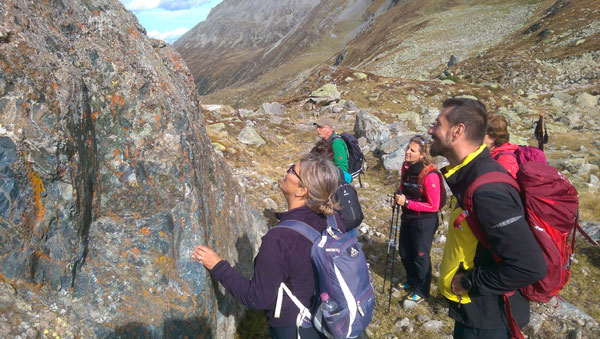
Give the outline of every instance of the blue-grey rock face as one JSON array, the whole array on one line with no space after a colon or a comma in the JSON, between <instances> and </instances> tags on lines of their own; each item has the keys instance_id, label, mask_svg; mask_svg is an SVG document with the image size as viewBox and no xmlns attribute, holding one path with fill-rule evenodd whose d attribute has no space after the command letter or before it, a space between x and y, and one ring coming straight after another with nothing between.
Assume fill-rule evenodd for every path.
<instances>
[{"instance_id":1,"label":"blue-grey rock face","mask_svg":"<svg viewBox=\"0 0 600 339\"><path fill-rule=\"evenodd\" d=\"M197 243L212 246L246 275L250 275L263 220L249 209L237 183L232 180L229 168L212 150L191 76L181 57L162 41L148 39L135 17L116 0L77 1L73 0L41 1L7 0L0 3L0 278L7 299L0 300L2 312L0 337L40 335L49 330L62 337L128 337L141 335L151 337L232 337L240 307L211 280L204 268L190 260L191 251Z\"/></svg>"}]
</instances>

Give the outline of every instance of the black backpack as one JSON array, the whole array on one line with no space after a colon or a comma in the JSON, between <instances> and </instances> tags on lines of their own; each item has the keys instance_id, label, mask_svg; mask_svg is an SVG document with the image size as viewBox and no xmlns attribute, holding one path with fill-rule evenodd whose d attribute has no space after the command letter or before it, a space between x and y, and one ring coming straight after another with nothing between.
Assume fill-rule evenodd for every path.
<instances>
[{"instance_id":1,"label":"black backpack","mask_svg":"<svg viewBox=\"0 0 600 339\"><path fill-rule=\"evenodd\" d=\"M351 175L353 179L358 177L362 188L362 182L360 182L360 175L364 173L363 163L364 161L364 155L359 145L357 138L353 135L347 132L343 132L339 137L345 142L347 147L348 153L348 171Z\"/></svg>"},{"instance_id":2,"label":"black backpack","mask_svg":"<svg viewBox=\"0 0 600 339\"><path fill-rule=\"evenodd\" d=\"M351 185L343 181L338 187L334 193L333 200L339 204L341 208L339 212L345 226L346 232L359 226L364 218L364 216L361 208L356 189Z\"/></svg>"}]
</instances>

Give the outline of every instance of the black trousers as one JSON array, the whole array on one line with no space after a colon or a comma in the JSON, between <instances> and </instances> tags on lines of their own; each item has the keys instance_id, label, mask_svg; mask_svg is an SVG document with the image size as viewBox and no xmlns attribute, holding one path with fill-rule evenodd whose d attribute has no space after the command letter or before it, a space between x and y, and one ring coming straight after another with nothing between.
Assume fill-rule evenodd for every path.
<instances>
[{"instance_id":1,"label":"black trousers","mask_svg":"<svg viewBox=\"0 0 600 339\"><path fill-rule=\"evenodd\" d=\"M407 218L402 215L399 244L399 254L403 264L407 273L407 282L414 288L414 292L424 298L429 297L432 277L432 270L430 252L432 244L433 236L438 226L438 216L423 218Z\"/></svg>"},{"instance_id":2,"label":"black trousers","mask_svg":"<svg viewBox=\"0 0 600 339\"><path fill-rule=\"evenodd\" d=\"M453 336L456 339L509 339L511 336L510 332L508 328L496 329L480 329L469 327L459 322L455 322L455 326Z\"/></svg>"}]
</instances>

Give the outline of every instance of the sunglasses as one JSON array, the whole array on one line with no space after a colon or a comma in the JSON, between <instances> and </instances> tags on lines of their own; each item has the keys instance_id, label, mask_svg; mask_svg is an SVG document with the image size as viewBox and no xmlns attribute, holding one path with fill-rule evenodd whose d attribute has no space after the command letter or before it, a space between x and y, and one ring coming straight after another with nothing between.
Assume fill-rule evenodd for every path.
<instances>
[{"instance_id":1,"label":"sunglasses","mask_svg":"<svg viewBox=\"0 0 600 339\"><path fill-rule=\"evenodd\" d=\"M295 164L292 164L287 170L286 172L287 174L292 173L299 179L300 183L302 183L302 180L298 173L295 170Z\"/></svg>"},{"instance_id":2,"label":"sunglasses","mask_svg":"<svg viewBox=\"0 0 600 339\"><path fill-rule=\"evenodd\" d=\"M427 143L427 139L421 135L416 135L412 138L416 138L419 143L423 145L426 145Z\"/></svg>"}]
</instances>

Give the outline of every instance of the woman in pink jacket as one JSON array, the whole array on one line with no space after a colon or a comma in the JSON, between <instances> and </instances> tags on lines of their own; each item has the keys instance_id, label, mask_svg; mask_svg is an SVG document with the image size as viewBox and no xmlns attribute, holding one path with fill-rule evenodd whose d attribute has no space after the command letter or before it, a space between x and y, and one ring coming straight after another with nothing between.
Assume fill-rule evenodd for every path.
<instances>
[{"instance_id":1,"label":"woman in pink jacket","mask_svg":"<svg viewBox=\"0 0 600 339\"><path fill-rule=\"evenodd\" d=\"M488 116L488 125L486 134L484 138L484 142L490 151L492 157L503 166L512 177L516 179L517 172L519 168L516 152L518 145L509 143L510 135L508 131L508 121L504 116L496 114Z\"/></svg>"},{"instance_id":2,"label":"woman in pink jacket","mask_svg":"<svg viewBox=\"0 0 600 339\"><path fill-rule=\"evenodd\" d=\"M410 139L406 151L401 176L401 183L394 195L394 203L402 208L399 248L399 253L407 274L407 280L399 285L406 290L411 289L412 291L406 298L418 303L429 296L432 274L430 254L433 236L438 227L438 212L442 206L445 199L445 192L440 172L431 165L431 160L427 150L427 141L422 135L417 135Z\"/></svg>"}]
</instances>

